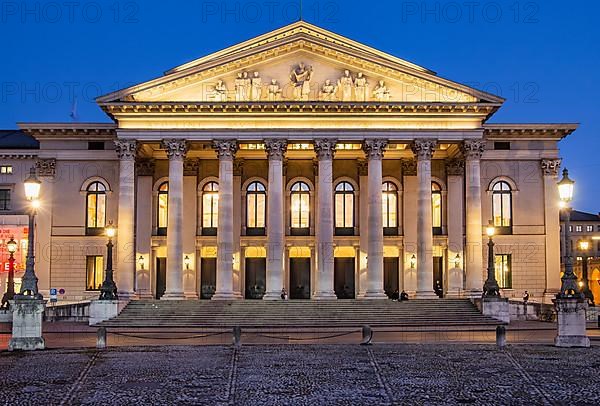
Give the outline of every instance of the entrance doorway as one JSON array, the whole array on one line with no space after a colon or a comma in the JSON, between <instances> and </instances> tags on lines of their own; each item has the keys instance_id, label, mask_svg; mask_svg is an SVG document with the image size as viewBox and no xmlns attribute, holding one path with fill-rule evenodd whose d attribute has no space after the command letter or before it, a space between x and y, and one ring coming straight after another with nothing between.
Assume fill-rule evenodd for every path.
<instances>
[{"instance_id":1,"label":"entrance doorway","mask_svg":"<svg viewBox=\"0 0 600 406\"><path fill-rule=\"evenodd\" d=\"M433 256L433 288L435 293L442 299L444 295L444 289L443 266L443 257L439 256Z\"/></svg>"},{"instance_id":2,"label":"entrance doorway","mask_svg":"<svg viewBox=\"0 0 600 406\"><path fill-rule=\"evenodd\" d=\"M351 257L349 258L343 257L341 258L334 258L334 287L335 293L338 299L355 299L355 282L354 278L355 272L355 258Z\"/></svg>"},{"instance_id":3,"label":"entrance doorway","mask_svg":"<svg viewBox=\"0 0 600 406\"><path fill-rule=\"evenodd\" d=\"M399 291L399 257L384 257L384 290L386 295L391 298L395 291Z\"/></svg>"},{"instance_id":4,"label":"entrance doorway","mask_svg":"<svg viewBox=\"0 0 600 406\"><path fill-rule=\"evenodd\" d=\"M216 258L201 258L201 290L200 299L211 299L215 292L216 288Z\"/></svg>"},{"instance_id":5,"label":"entrance doorway","mask_svg":"<svg viewBox=\"0 0 600 406\"><path fill-rule=\"evenodd\" d=\"M266 290L266 258L246 258L245 263L245 299L262 299Z\"/></svg>"},{"instance_id":6,"label":"entrance doorway","mask_svg":"<svg viewBox=\"0 0 600 406\"><path fill-rule=\"evenodd\" d=\"M290 258L290 299L310 299L311 295L311 282L310 278L311 266L310 262L312 258Z\"/></svg>"},{"instance_id":7,"label":"entrance doorway","mask_svg":"<svg viewBox=\"0 0 600 406\"><path fill-rule=\"evenodd\" d=\"M166 290L166 258L162 257L156 257L156 285L155 298L160 299L164 294Z\"/></svg>"}]
</instances>

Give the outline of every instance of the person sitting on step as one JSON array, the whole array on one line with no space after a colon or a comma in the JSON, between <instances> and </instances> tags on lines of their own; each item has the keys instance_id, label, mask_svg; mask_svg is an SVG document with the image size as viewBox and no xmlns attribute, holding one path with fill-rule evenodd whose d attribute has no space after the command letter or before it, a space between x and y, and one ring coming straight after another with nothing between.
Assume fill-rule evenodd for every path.
<instances>
[{"instance_id":1,"label":"person sitting on step","mask_svg":"<svg viewBox=\"0 0 600 406\"><path fill-rule=\"evenodd\" d=\"M400 301L408 301L409 298L407 293L403 290L400 295Z\"/></svg>"}]
</instances>

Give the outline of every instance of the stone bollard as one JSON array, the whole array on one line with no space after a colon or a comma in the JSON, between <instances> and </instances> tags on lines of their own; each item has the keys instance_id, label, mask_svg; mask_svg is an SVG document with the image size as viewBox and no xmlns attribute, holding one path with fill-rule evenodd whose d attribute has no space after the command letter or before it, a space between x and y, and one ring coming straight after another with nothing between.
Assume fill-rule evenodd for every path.
<instances>
[{"instance_id":1,"label":"stone bollard","mask_svg":"<svg viewBox=\"0 0 600 406\"><path fill-rule=\"evenodd\" d=\"M365 324L362 328L362 340L360 344L361 345L372 345L373 332L370 326Z\"/></svg>"},{"instance_id":2,"label":"stone bollard","mask_svg":"<svg viewBox=\"0 0 600 406\"><path fill-rule=\"evenodd\" d=\"M496 331L496 343L498 347L498 348L503 349L506 345L506 330L505 326L497 326Z\"/></svg>"},{"instance_id":3,"label":"stone bollard","mask_svg":"<svg viewBox=\"0 0 600 406\"><path fill-rule=\"evenodd\" d=\"M242 348L241 347L241 329L239 326L235 326L234 328L233 326L233 344L236 349Z\"/></svg>"},{"instance_id":4,"label":"stone bollard","mask_svg":"<svg viewBox=\"0 0 600 406\"><path fill-rule=\"evenodd\" d=\"M107 346L107 332L105 327L99 327L97 331L97 339L96 348L99 349L105 349Z\"/></svg>"}]
</instances>

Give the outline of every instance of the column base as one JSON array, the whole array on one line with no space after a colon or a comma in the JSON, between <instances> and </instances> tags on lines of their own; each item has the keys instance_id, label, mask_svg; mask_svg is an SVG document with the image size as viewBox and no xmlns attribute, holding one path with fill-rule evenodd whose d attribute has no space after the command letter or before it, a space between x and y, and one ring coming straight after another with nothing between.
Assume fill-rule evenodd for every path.
<instances>
[{"instance_id":1,"label":"column base","mask_svg":"<svg viewBox=\"0 0 600 406\"><path fill-rule=\"evenodd\" d=\"M186 299L184 293L182 292L169 292L164 294L161 296L160 300L182 300Z\"/></svg>"},{"instance_id":2,"label":"column base","mask_svg":"<svg viewBox=\"0 0 600 406\"><path fill-rule=\"evenodd\" d=\"M363 299L388 299L388 297L385 293L384 291L367 291L362 298Z\"/></svg>"},{"instance_id":3,"label":"column base","mask_svg":"<svg viewBox=\"0 0 600 406\"><path fill-rule=\"evenodd\" d=\"M439 297L435 292L431 291L417 291L415 295L415 298L418 299L439 299Z\"/></svg>"},{"instance_id":4,"label":"column base","mask_svg":"<svg viewBox=\"0 0 600 406\"><path fill-rule=\"evenodd\" d=\"M225 301L237 300L241 298L234 292L215 292L215 293L210 300Z\"/></svg>"},{"instance_id":5,"label":"column base","mask_svg":"<svg viewBox=\"0 0 600 406\"><path fill-rule=\"evenodd\" d=\"M10 339L8 346L8 351L24 351L45 350L45 341L43 337L15 337Z\"/></svg>"},{"instance_id":6,"label":"column base","mask_svg":"<svg viewBox=\"0 0 600 406\"><path fill-rule=\"evenodd\" d=\"M555 339L555 346L560 347L584 347L586 348L590 346L590 342L586 332L586 316L587 304L584 299L555 299L554 302L557 313L557 335Z\"/></svg>"},{"instance_id":7,"label":"column base","mask_svg":"<svg viewBox=\"0 0 600 406\"><path fill-rule=\"evenodd\" d=\"M184 298L188 300L198 300L199 298L197 294L198 293L192 292L184 292Z\"/></svg>"},{"instance_id":8,"label":"column base","mask_svg":"<svg viewBox=\"0 0 600 406\"><path fill-rule=\"evenodd\" d=\"M266 292L263 296L262 300L269 301L273 301L282 300L281 297L281 293L280 291L278 292Z\"/></svg>"},{"instance_id":9,"label":"column base","mask_svg":"<svg viewBox=\"0 0 600 406\"><path fill-rule=\"evenodd\" d=\"M138 292L137 297L139 299L143 299L150 300L155 298L155 296L150 292Z\"/></svg>"},{"instance_id":10,"label":"column base","mask_svg":"<svg viewBox=\"0 0 600 406\"><path fill-rule=\"evenodd\" d=\"M475 289L468 289L462 291L461 295L463 298L474 299L481 299L483 294L483 289L479 290Z\"/></svg>"},{"instance_id":11,"label":"column base","mask_svg":"<svg viewBox=\"0 0 600 406\"><path fill-rule=\"evenodd\" d=\"M590 339L586 336L556 336L554 342L556 347L572 348L577 347L590 348Z\"/></svg>"},{"instance_id":12,"label":"column base","mask_svg":"<svg viewBox=\"0 0 600 406\"><path fill-rule=\"evenodd\" d=\"M448 290L446 293L445 297L451 299L456 299L461 298L461 293L459 289L454 289L456 290Z\"/></svg>"},{"instance_id":13,"label":"column base","mask_svg":"<svg viewBox=\"0 0 600 406\"><path fill-rule=\"evenodd\" d=\"M312 299L317 300L337 300L337 297L334 291L326 291L324 292L315 292L315 293L312 297Z\"/></svg>"}]
</instances>

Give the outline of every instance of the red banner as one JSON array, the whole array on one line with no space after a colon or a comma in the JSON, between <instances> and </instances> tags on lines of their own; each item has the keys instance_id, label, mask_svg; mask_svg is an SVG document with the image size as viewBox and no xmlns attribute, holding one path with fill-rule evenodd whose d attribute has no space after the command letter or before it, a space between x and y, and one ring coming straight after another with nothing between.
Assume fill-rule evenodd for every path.
<instances>
[{"instance_id":1,"label":"red banner","mask_svg":"<svg viewBox=\"0 0 600 406\"><path fill-rule=\"evenodd\" d=\"M0 227L0 272L9 272L9 253L7 249L7 243L12 237L17 243L17 250L14 255L15 259L15 271L19 272L25 270L25 261L27 250L28 228L29 227L23 226L4 225Z\"/></svg>"}]
</instances>

